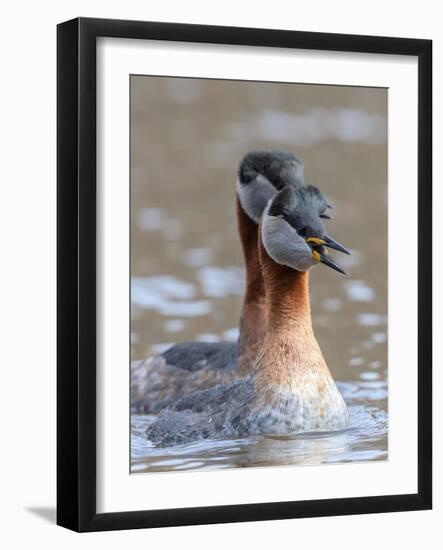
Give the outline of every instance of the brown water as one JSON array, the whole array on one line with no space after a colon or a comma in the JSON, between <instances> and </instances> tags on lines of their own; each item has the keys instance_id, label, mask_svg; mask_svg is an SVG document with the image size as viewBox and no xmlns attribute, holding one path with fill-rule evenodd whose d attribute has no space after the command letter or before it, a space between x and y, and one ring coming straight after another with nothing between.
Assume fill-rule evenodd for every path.
<instances>
[{"instance_id":1,"label":"brown water","mask_svg":"<svg viewBox=\"0 0 443 550\"><path fill-rule=\"evenodd\" d=\"M159 352L175 342L189 340L236 340L239 313L244 286L242 258L235 217L235 184L237 163L248 150L255 148L289 149L304 161L306 180L318 186L334 206L335 220L327 223L330 234L353 251L351 257L339 257L349 276L343 277L322 265L311 270L311 295L314 329L329 367L351 410L351 429L339 433L298 435L282 437L261 437L227 441L209 441L168 449L154 449L143 434L152 417L132 416L132 472L291 464L313 464L387 459L387 146L386 141L387 91L382 89L144 77L131 77L131 329L132 359L137 359Z\"/></svg>"}]
</instances>

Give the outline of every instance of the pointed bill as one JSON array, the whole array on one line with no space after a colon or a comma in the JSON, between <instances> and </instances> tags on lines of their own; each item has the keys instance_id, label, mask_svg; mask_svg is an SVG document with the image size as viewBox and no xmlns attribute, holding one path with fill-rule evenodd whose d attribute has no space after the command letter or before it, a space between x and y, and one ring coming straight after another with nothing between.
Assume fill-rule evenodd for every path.
<instances>
[{"instance_id":1,"label":"pointed bill","mask_svg":"<svg viewBox=\"0 0 443 550\"><path fill-rule=\"evenodd\" d=\"M328 235L327 235L323 237L324 242L324 246L326 246L330 248L332 248L346 254L350 255L350 251L347 249L342 245L333 239Z\"/></svg>"},{"instance_id":2,"label":"pointed bill","mask_svg":"<svg viewBox=\"0 0 443 550\"><path fill-rule=\"evenodd\" d=\"M344 275L346 275L346 273L340 265L336 262L329 256L326 256L322 254L319 254L320 259L319 261L325 265Z\"/></svg>"}]
</instances>

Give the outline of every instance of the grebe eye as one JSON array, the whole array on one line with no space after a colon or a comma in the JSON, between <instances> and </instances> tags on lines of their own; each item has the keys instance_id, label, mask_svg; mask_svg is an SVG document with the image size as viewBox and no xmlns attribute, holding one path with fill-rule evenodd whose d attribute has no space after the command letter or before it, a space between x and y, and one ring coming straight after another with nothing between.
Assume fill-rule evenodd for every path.
<instances>
[{"instance_id":1,"label":"grebe eye","mask_svg":"<svg viewBox=\"0 0 443 550\"><path fill-rule=\"evenodd\" d=\"M304 227L297 231L300 236L304 238L306 238L308 235L308 231L306 227Z\"/></svg>"}]
</instances>

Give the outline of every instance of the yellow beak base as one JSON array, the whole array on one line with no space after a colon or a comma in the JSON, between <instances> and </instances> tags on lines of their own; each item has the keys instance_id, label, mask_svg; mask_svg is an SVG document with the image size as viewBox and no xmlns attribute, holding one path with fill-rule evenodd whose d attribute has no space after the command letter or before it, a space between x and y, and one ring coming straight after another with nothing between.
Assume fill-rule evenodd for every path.
<instances>
[{"instance_id":1,"label":"yellow beak base","mask_svg":"<svg viewBox=\"0 0 443 550\"><path fill-rule=\"evenodd\" d=\"M310 237L306 239L307 244L308 243L312 243L315 245L325 245L326 243L326 241L318 237Z\"/></svg>"}]
</instances>

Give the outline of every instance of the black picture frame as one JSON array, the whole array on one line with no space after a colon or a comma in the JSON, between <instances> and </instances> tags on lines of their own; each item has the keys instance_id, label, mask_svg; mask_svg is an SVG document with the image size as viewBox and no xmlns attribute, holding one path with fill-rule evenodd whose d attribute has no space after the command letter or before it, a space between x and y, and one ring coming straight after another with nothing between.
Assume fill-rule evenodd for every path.
<instances>
[{"instance_id":1,"label":"black picture frame","mask_svg":"<svg viewBox=\"0 0 443 550\"><path fill-rule=\"evenodd\" d=\"M367 36L150 22L80 18L59 24L57 31L57 141L57 178L58 186L57 215L57 285L57 524L77 531L92 531L248 521L430 509L432 505L432 154L432 44L431 40ZM418 412L418 490L416 494L236 505L112 513L96 513L96 162L96 41L98 37L129 38L204 43L417 56L418 62Z\"/></svg>"}]
</instances>

